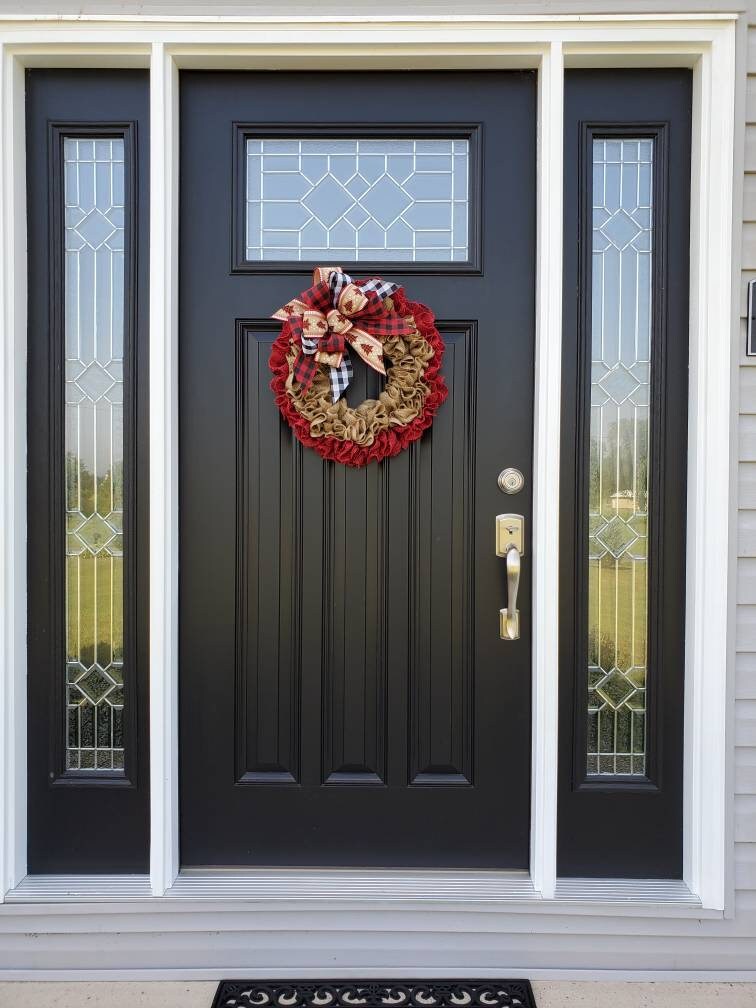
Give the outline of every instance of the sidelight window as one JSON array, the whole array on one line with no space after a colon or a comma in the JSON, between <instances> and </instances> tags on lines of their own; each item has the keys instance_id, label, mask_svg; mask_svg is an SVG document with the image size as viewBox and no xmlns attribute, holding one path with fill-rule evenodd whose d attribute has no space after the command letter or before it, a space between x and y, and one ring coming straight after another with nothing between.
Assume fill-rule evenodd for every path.
<instances>
[{"instance_id":1,"label":"sidelight window","mask_svg":"<svg viewBox=\"0 0 756 1008\"><path fill-rule=\"evenodd\" d=\"M124 522L124 256L124 138L64 138L65 263L64 272L65 406L65 615L67 718L66 768L70 770L108 771L124 769L124 662L123 601Z\"/></svg>"},{"instance_id":2,"label":"sidelight window","mask_svg":"<svg viewBox=\"0 0 756 1008\"><path fill-rule=\"evenodd\" d=\"M603 138L593 140L593 196L590 401L588 489L588 694L587 769L588 775L645 775L647 640L649 470L653 227L653 139Z\"/></svg>"}]
</instances>

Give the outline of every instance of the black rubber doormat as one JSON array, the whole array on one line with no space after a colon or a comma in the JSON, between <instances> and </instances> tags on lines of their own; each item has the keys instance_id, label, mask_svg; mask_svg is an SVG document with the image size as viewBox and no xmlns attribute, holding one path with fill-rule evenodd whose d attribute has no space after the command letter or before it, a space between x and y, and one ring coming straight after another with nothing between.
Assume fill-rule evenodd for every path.
<instances>
[{"instance_id":1,"label":"black rubber doormat","mask_svg":"<svg viewBox=\"0 0 756 1008\"><path fill-rule=\"evenodd\" d=\"M449 980L380 980L224 980L220 982L212 1008L536 1008L530 981L524 980Z\"/></svg>"}]
</instances>

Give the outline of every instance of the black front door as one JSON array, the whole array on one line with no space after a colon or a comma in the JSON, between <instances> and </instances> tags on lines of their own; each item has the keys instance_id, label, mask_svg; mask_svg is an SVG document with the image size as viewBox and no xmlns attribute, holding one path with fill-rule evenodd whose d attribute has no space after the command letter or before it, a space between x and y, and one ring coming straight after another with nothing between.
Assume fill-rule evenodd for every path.
<instances>
[{"instance_id":1,"label":"black front door","mask_svg":"<svg viewBox=\"0 0 756 1008\"><path fill-rule=\"evenodd\" d=\"M527 868L530 818L531 584L529 559L532 475L536 110L534 73L190 73L181 80L180 439L180 616L181 824L182 864ZM300 445L279 415L269 385L268 355L279 327L270 314L307 287L314 264L341 266L356 278L379 274L404 285L409 298L431 306L446 345L444 370L450 396L421 440L390 460L350 470ZM521 638L506 642L499 637L499 609L506 605L505 564L495 553L495 516L503 511L525 516L526 550L519 596ZM379 380L358 361L348 395L351 404L377 394ZM508 465L523 471L525 488L515 496L502 495L496 477Z\"/></svg>"}]
</instances>

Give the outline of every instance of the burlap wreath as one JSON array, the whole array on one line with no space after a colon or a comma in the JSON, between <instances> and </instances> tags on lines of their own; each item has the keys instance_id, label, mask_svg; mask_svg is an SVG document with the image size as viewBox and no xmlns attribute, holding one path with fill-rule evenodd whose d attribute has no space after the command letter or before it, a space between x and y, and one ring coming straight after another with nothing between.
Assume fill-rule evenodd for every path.
<instances>
[{"instance_id":1,"label":"burlap wreath","mask_svg":"<svg viewBox=\"0 0 756 1008\"><path fill-rule=\"evenodd\" d=\"M435 326L433 313L426 305L408 301L401 288L384 301L387 311L395 311L411 324L409 334L386 337L382 342L384 356L387 360L385 386L377 399L367 399L356 407L349 406L344 397L333 403L327 365L320 364L308 387L302 387L294 378L294 365L302 346L287 320L273 345L269 362L273 377L271 384L279 410L300 441L326 458L356 467L397 454L420 437L431 424L438 408L447 397L448 391L440 370L445 346Z\"/></svg>"}]
</instances>

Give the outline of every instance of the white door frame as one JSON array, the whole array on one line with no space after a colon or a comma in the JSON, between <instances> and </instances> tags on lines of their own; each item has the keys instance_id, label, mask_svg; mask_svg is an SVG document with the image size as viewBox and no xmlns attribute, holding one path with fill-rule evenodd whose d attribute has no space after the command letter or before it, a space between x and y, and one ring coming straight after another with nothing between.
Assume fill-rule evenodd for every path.
<instances>
[{"instance_id":1,"label":"white door frame","mask_svg":"<svg viewBox=\"0 0 756 1008\"><path fill-rule=\"evenodd\" d=\"M440 888L448 905L464 907L473 899L529 907L529 912L596 912L718 916L732 911L730 745L733 588L733 469L731 448L736 328L732 262L736 15L663 15L419 17L153 18L148 16L0 17L0 294L2 313L0 361L0 717L2 764L0 780L0 892L8 895L0 913L19 912L25 900L96 899L122 906L103 882L60 879L26 884L26 535L26 260L24 110L24 68L31 66L149 66L151 87L150 266L150 558L151 850L149 887L153 906L171 898L200 899L209 880L179 880L177 657L178 548L177 376L178 81L180 68L537 68L539 75L539 136L534 524L532 828L531 877L526 889L494 873L476 881L463 873L445 872ZM562 228L562 111L565 66L672 66L694 68L693 157L691 222L690 373L684 797L684 880L688 891L638 882L623 886L610 882L560 883L556 878L558 599L557 575L560 419ZM422 873L311 872L310 884L326 900L434 900L440 882ZM303 879L279 873L207 890L214 898L297 899ZM143 901L146 881L135 879L131 897Z\"/></svg>"}]
</instances>

